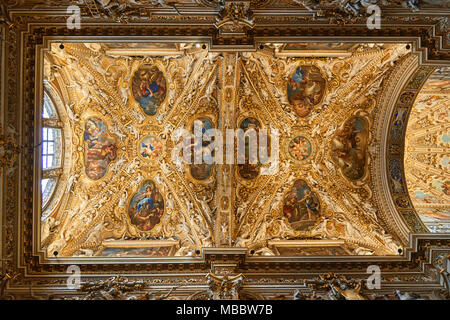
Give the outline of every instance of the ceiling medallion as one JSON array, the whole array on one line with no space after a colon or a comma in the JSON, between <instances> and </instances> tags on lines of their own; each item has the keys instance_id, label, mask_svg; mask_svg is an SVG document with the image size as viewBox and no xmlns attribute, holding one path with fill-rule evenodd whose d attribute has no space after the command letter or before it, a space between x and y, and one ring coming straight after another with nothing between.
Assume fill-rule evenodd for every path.
<instances>
[{"instance_id":1,"label":"ceiling medallion","mask_svg":"<svg viewBox=\"0 0 450 320\"><path fill-rule=\"evenodd\" d=\"M130 200L129 209L128 211L131 224L141 231L151 231L156 225L160 223L162 215L164 214L164 199L155 183L150 180L146 180L137 191Z\"/></svg>"},{"instance_id":2,"label":"ceiling medallion","mask_svg":"<svg viewBox=\"0 0 450 320\"><path fill-rule=\"evenodd\" d=\"M316 144L314 140L308 136L302 133L297 133L295 137L290 140L289 141L286 146L286 153L290 155L290 157L294 160L296 164L309 164L314 157L316 150Z\"/></svg>"},{"instance_id":3,"label":"ceiling medallion","mask_svg":"<svg viewBox=\"0 0 450 320\"><path fill-rule=\"evenodd\" d=\"M299 179L294 182L292 187L285 196L283 203L283 215L287 218L293 229L302 231L309 230L315 225L318 220L321 211L319 198L315 192L311 190L306 181Z\"/></svg>"},{"instance_id":4,"label":"ceiling medallion","mask_svg":"<svg viewBox=\"0 0 450 320\"><path fill-rule=\"evenodd\" d=\"M138 102L143 111L146 115L153 116L157 114L158 109L163 103L165 101L167 89L167 82L164 74L156 65L146 64L142 64L134 74L132 80L132 91L134 99Z\"/></svg>"},{"instance_id":5,"label":"ceiling medallion","mask_svg":"<svg viewBox=\"0 0 450 320\"><path fill-rule=\"evenodd\" d=\"M209 182L209 178L212 176L213 172L214 165L211 163L207 163L202 161L202 163L195 163L194 156L195 152L194 150L195 146L200 146L202 151L203 152L209 149L213 145L213 141L211 141L211 137L206 132L214 128L214 124L212 118L209 116L200 116L202 117L195 118L190 125L191 131L194 135L194 127L197 124L201 130L201 140L199 137L193 136L191 140L192 145L191 148L191 162L189 165L189 171L190 177L196 181L201 181L207 183ZM214 151L212 151L210 156L214 157Z\"/></svg>"},{"instance_id":6,"label":"ceiling medallion","mask_svg":"<svg viewBox=\"0 0 450 320\"><path fill-rule=\"evenodd\" d=\"M247 180L251 180L257 177L260 173L260 168L261 164L258 160L255 164L251 161L250 157L258 153L258 150L254 150L256 146L262 147L262 144L255 144L250 143L250 138L245 140L245 164L238 164L238 172L241 177ZM261 127L261 123L258 119L251 117L246 117L240 121L239 128L246 132L253 129L257 133Z\"/></svg>"},{"instance_id":7,"label":"ceiling medallion","mask_svg":"<svg viewBox=\"0 0 450 320\"><path fill-rule=\"evenodd\" d=\"M110 162L116 159L117 155L117 146L114 138L111 137L107 132L106 123L100 118L96 117L92 117L86 120L83 139L85 142L86 149L85 158L85 170L87 177L93 180L98 180L104 177L107 171L108 166Z\"/></svg>"},{"instance_id":8,"label":"ceiling medallion","mask_svg":"<svg viewBox=\"0 0 450 320\"><path fill-rule=\"evenodd\" d=\"M367 164L367 148L369 140L369 122L362 117L354 116L347 120L339 131L336 134L332 141L331 154L332 152L332 158L341 169L342 172L345 177L351 180L357 180L362 179L365 175Z\"/></svg>"},{"instance_id":9,"label":"ceiling medallion","mask_svg":"<svg viewBox=\"0 0 450 320\"><path fill-rule=\"evenodd\" d=\"M326 81L319 68L315 66L305 65L299 65L296 69L294 73L290 76L287 85L287 95L289 102L299 117L303 118L309 115L314 106L318 105L322 100L325 94L326 88Z\"/></svg>"},{"instance_id":10,"label":"ceiling medallion","mask_svg":"<svg viewBox=\"0 0 450 320\"><path fill-rule=\"evenodd\" d=\"M161 142L159 138L153 135L146 135L138 141L137 146L137 152L140 158L147 162L154 162L160 158L164 153L164 146L162 142Z\"/></svg>"}]
</instances>

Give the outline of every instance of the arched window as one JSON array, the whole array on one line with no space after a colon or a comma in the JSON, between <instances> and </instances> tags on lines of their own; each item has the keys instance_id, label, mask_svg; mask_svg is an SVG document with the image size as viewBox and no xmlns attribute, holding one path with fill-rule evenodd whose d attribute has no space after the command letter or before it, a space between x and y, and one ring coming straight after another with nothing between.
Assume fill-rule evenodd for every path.
<instances>
[{"instance_id":1,"label":"arched window","mask_svg":"<svg viewBox=\"0 0 450 320\"><path fill-rule=\"evenodd\" d=\"M42 204L42 209L45 209L52 197L56 188L59 179L62 173L62 141L62 124L52 101L49 96L45 92L42 115L42 148L41 159L42 177L41 182Z\"/></svg>"}]
</instances>

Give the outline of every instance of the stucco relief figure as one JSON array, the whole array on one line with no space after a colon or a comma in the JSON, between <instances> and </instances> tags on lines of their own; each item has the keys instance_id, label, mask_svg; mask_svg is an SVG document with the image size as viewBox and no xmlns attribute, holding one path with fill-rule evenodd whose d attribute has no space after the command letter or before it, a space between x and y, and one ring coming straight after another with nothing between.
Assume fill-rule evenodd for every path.
<instances>
[{"instance_id":1,"label":"stucco relief figure","mask_svg":"<svg viewBox=\"0 0 450 320\"><path fill-rule=\"evenodd\" d=\"M318 196L311 189L305 181L301 179L295 181L293 186L285 197L283 204L283 213L290 223L293 228L297 230L304 230L313 226L317 220L320 214L320 204Z\"/></svg>"},{"instance_id":2,"label":"stucco relief figure","mask_svg":"<svg viewBox=\"0 0 450 320\"><path fill-rule=\"evenodd\" d=\"M132 88L133 95L137 102L139 103L145 114L152 116L157 114L158 108L160 107L166 96L166 87L167 83L164 74L156 66L148 65L142 65L136 72L133 77Z\"/></svg>"},{"instance_id":3,"label":"stucco relief figure","mask_svg":"<svg viewBox=\"0 0 450 320\"><path fill-rule=\"evenodd\" d=\"M321 102L325 92L326 85L326 81L323 77L318 68L314 66L299 66L289 79L287 86L287 95L289 103L290 103L299 117L305 117L309 115L313 107Z\"/></svg>"},{"instance_id":4,"label":"stucco relief figure","mask_svg":"<svg viewBox=\"0 0 450 320\"><path fill-rule=\"evenodd\" d=\"M334 160L341 168L344 175L351 180L357 180L362 178L365 173L367 158L368 132L368 125L367 121L359 117L353 117L346 121L342 129L338 131L338 132L332 141L332 156Z\"/></svg>"},{"instance_id":5,"label":"stucco relief figure","mask_svg":"<svg viewBox=\"0 0 450 320\"><path fill-rule=\"evenodd\" d=\"M159 223L164 211L164 201L162 196L153 181L145 181L136 194L132 197L129 208L129 214L131 219L131 223L139 229L143 231L150 231Z\"/></svg>"},{"instance_id":6,"label":"stucco relief figure","mask_svg":"<svg viewBox=\"0 0 450 320\"><path fill-rule=\"evenodd\" d=\"M101 178L106 174L107 168L110 162L116 159L117 153L117 147L114 139L107 134L105 122L99 118L94 117L88 119L85 125L84 138L86 146L86 151L85 170L86 174L90 179L97 180Z\"/></svg>"}]
</instances>

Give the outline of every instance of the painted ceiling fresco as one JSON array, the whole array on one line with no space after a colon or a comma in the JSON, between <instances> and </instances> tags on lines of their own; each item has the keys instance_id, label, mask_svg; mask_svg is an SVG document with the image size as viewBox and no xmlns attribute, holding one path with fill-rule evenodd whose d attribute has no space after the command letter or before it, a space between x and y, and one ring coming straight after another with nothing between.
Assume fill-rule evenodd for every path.
<instances>
[{"instance_id":1,"label":"painted ceiling fresco","mask_svg":"<svg viewBox=\"0 0 450 320\"><path fill-rule=\"evenodd\" d=\"M416 100L407 126L405 149L405 171L408 189L415 208L426 225L433 232L450 232L450 120L449 112L450 100L450 68L443 67L437 69L425 83Z\"/></svg>"},{"instance_id":2,"label":"painted ceiling fresco","mask_svg":"<svg viewBox=\"0 0 450 320\"><path fill-rule=\"evenodd\" d=\"M332 44L326 46L328 52L334 48L346 54L333 56L316 54L324 45L313 43L314 57L304 57L305 44L292 44L287 49L275 44L266 44L264 49L254 52L228 53L211 52L197 44L178 44L171 46L114 45L91 43L81 44L65 43L63 49L55 42L45 57L45 84L52 88L62 102L56 104L65 128L64 172L50 206L42 212L41 245L48 255L121 257L130 256L191 256L204 246L247 247L258 255L398 255L398 241L386 232L374 197L371 176L374 146L373 121L377 106L377 96L382 90L384 80L409 53L404 45L386 44ZM270 171L270 163L212 164L185 164L172 160L171 155L177 143L175 129L184 128L191 133L195 125L200 125L203 133L209 129L265 129L270 133L268 141L279 141L278 170ZM446 181L439 180L422 191L437 199L445 199ZM428 119L438 126L441 107L433 107L437 119ZM446 142L437 140L435 148L441 148ZM434 167L441 172L445 165L438 164ZM282 54L297 51L298 56Z\"/></svg>"}]
</instances>

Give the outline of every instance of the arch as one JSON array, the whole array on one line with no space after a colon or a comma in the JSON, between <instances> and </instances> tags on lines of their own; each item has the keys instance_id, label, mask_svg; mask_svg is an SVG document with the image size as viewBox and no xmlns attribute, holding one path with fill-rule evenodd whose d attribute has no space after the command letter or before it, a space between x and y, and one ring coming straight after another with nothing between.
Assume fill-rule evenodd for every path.
<instances>
[{"instance_id":1,"label":"arch","mask_svg":"<svg viewBox=\"0 0 450 320\"><path fill-rule=\"evenodd\" d=\"M450 180L448 176L450 163L449 126L448 120L450 119L448 108L450 101L450 67L437 67L428 78L420 90L411 108L406 130L404 163L406 185L412 204L420 219L431 232L450 233Z\"/></svg>"},{"instance_id":2,"label":"arch","mask_svg":"<svg viewBox=\"0 0 450 320\"><path fill-rule=\"evenodd\" d=\"M375 133L375 139L380 142L378 149L373 151L379 159L375 162L372 174L374 183L374 196L381 209L381 214L390 233L397 235L403 244L408 244L410 232L417 233L428 231L418 217L414 209L410 204L409 196L406 189L403 164L404 140L408 116L416 95L434 67L419 66L419 56L411 55L403 61L395 73L391 74L384 90L378 98L379 110L374 121Z\"/></svg>"},{"instance_id":3,"label":"arch","mask_svg":"<svg viewBox=\"0 0 450 320\"><path fill-rule=\"evenodd\" d=\"M43 189L42 181L46 179L52 179L47 181L46 188L49 182L52 184L51 196L47 199L41 199L41 219L43 221L47 219L61 205L66 187L72 160L72 149L70 141L72 136L66 106L71 102L64 98L64 93L57 89L55 83L45 82L42 106L41 111L39 114L41 119L41 126L40 130L44 130L44 128L50 128L55 130L59 130L60 140L59 160L57 166L48 170L43 170L44 164L42 157L38 162L41 169L41 193L47 192ZM41 137L39 142L44 141L44 132L40 132ZM45 203L43 200L47 200ZM57 82L56 78L54 81Z\"/></svg>"}]
</instances>

